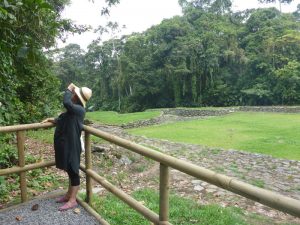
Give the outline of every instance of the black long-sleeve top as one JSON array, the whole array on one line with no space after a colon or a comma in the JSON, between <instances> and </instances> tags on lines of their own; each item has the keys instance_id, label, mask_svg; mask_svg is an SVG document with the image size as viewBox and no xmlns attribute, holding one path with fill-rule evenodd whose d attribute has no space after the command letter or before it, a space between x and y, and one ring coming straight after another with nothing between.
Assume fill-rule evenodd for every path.
<instances>
[{"instance_id":1,"label":"black long-sleeve top","mask_svg":"<svg viewBox=\"0 0 300 225\"><path fill-rule=\"evenodd\" d=\"M55 120L57 125L55 130L54 137L54 143L55 155L56 167L67 171L71 169L76 173L79 173L80 155L82 150L81 145L80 138L83 127L83 122L85 114L85 108L78 104L74 104L71 99L72 97L72 91L66 90L64 94L63 100L63 104L67 111L59 115L59 117Z\"/></svg>"}]
</instances>

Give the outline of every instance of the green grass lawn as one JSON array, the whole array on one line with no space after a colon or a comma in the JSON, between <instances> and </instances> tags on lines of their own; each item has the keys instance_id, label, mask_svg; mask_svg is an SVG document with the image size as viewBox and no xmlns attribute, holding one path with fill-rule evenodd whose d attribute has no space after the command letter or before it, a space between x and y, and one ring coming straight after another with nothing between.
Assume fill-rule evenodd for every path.
<instances>
[{"instance_id":1,"label":"green grass lawn","mask_svg":"<svg viewBox=\"0 0 300 225\"><path fill-rule=\"evenodd\" d=\"M138 135L142 135L153 138L165 139L171 141L198 144L214 147L221 147L227 149L234 149L266 154L279 158L285 158L289 159L300 160L300 114L259 113L251 112L239 112L223 116L200 120L196 120L180 122L141 128L131 129L130 133Z\"/></svg>"},{"instance_id":2,"label":"green grass lawn","mask_svg":"<svg viewBox=\"0 0 300 225\"><path fill-rule=\"evenodd\" d=\"M119 114L119 113L111 111L104 111L88 112L86 115L86 119L105 124L117 125L124 124L141 120L144 120L153 118L159 116L161 112L157 110L153 110L149 111L132 113Z\"/></svg>"},{"instance_id":3,"label":"green grass lawn","mask_svg":"<svg viewBox=\"0 0 300 225\"><path fill-rule=\"evenodd\" d=\"M253 213L246 212L238 207L223 207L216 205L203 205L198 203L192 199L181 197L175 194L170 194L169 203L169 221L175 225L188 225L192 224L203 225L232 225L263 224L274 224L274 221L270 220L270 218ZM119 199L111 194L105 196L93 195L93 199L92 204L94 209L108 222L113 225L148 225L150 222L141 215ZM131 196L138 201L142 203L148 208L158 214L159 212L159 195L157 191L148 188L144 188L132 193ZM288 225L285 223L278 223L278 225ZM84 194L81 194L82 199L84 199Z\"/></svg>"},{"instance_id":4,"label":"green grass lawn","mask_svg":"<svg viewBox=\"0 0 300 225\"><path fill-rule=\"evenodd\" d=\"M175 224L185 225L192 224L205 224L216 225L220 224L225 225L241 225L248 224L243 217L244 217L243 211L239 208L231 207L224 208L214 205L203 206L196 203L195 201L174 195L170 195L170 223ZM150 223L145 218L122 202L122 201L110 194L105 197L94 196L93 201L93 206L100 215L111 224L116 225L122 224L123 225L147 225ZM159 209L159 198L158 193L150 189L143 189L133 193L133 196L136 200L144 202L145 206L158 213Z\"/></svg>"},{"instance_id":5,"label":"green grass lawn","mask_svg":"<svg viewBox=\"0 0 300 225\"><path fill-rule=\"evenodd\" d=\"M50 128L48 129L43 129L31 130L26 132L26 135L28 135L28 137L39 140L46 143L52 144L54 139L54 129L56 128Z\"/></svg>"},{"instance_id":6,"label":"green grass lawn","mask_svg":"<svg viewBox=\"0 0 300 225\"><path fill-rule=\"evenodd\" d=\"M105 124L117 125L124 124L141 120L144 120L153 118L159 116L161 112L158 110L153 110L149 111L133 113L119 114L119 113L111 111L103 111L89 112L87 113L85 118L93 121ZM54 129L55 128L50 128L52 129L41 129L32 131L28 131L27 135L32 138L48 143L53 143ZM103 142L102 139L92 136L93 141L98 143Z\"/></svg>"},{"instance_id":7,"label":"green grass lawn","mask_svg":"<svg viewBox=\"0 0 300 225\"><path fill-rule=\"evenodd\" d=\"M54 143L54 129L56 128L51 128L49 129L45 129L31 130L27 132L27 136L36 140L37 140L41 141L45 143L52 144ZM92 142L100 144L101 143L105 143L106 141L93 135L91 137Z\"/></svg>"}]
</instances>

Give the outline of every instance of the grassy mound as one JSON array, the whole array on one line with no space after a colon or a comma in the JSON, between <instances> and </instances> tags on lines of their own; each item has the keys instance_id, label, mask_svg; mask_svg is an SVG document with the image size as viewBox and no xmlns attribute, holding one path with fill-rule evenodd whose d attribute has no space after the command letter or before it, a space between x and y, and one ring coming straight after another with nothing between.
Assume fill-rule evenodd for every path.
<instances>
[{"instance_id":1,"label":"grassy mound","mask_svg":"<svg viewBox=\"0 0 300 225\"><path fill-rule=\"evenodd\" d=\"M266 113L248 112L239 112L224 116L216 117L203 120L197 120L180 122L133 129L130 132L137 135L142 135L153 138L164 139L172 141L196 144L200 144L213 147L221 147L227 149L234 149L266 154L276 157L289 159L300 160L300 114L294 114Z\"/></svg>"},{"instance_id":2,"label":"grassy mound","mask_svg":"<svg viewBox=\"0 0 300 225\"><path fill-rule=\"evenodd\" d=\"M154 111L150 111L131 113L119 114L119 113L111 111L104 111L88 112L86 115L86 119L105 124L116 125L125 124L138 121L143 120L154 118L160 115L160 111L152 110Z\"/></svg>"}]
</instances>

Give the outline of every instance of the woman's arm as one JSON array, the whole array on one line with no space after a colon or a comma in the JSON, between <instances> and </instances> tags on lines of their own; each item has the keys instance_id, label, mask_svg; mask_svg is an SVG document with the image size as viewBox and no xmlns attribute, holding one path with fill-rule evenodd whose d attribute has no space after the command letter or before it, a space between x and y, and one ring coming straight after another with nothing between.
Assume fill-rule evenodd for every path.
<instances>
[{"instance_id":1,"label":"woman's arm","mask_svg":"<svg viewBox=\"0 0 300 225\"><path fill-rule=\"evenodd\" d=\"M43 123L50 122L54 124L56 123L56 119L54 118L48 118L44 120L39 123Z\"/></svg>"},{"instance_id":2,"label":"woman's arm","mask_svg":"<svg viewBox=\"0 0 300 225\"><path fill-rule=\"evenodd\" d=\"M72 100L72 95L74 94L74 90L76 86L72 83L68 86L68 87L66 91L65 92L63 99L63 104L67 111L76 114L84 114L85 111L84 108L78 105L73 103Z\"/></svg>"}]
</instances>

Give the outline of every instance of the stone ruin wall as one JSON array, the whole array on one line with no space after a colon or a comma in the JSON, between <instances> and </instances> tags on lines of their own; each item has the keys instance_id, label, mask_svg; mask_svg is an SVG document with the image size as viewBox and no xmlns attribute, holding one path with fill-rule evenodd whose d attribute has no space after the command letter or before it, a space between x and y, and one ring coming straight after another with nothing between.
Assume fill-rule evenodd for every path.
<instances>
[{"instance_id":1,"label":"stone ruin wall","mask_svg":"<svg viewBox=\"0 0 300 225\"><path fill-rule=\"evenodd\" d=\"M238 107L234 107L210 109L199 109L177 108L162 109L162 114L158 117L146 120L138 121L131 123L121 125L121 127L127 129L153 125L168 121L177 121L188 120L194 118L201 118L211 116L220 116L235 112L243 111L250 112L266 112L289 113L300 113L300 106L242 106Z\"/></svg>"},{"instance_id":2,"label":"stone ruin wall","mask_svg":"<svg viewBox=\"0 0 300 225\"><path fill-rule=\"evenodd\" d=\"M299 113L300 111L300 106L241 106L239 107L223 108L211 110L209 109L186 109L182 108L182 109L178 108L170 109L163 110L163 114L167 114L186 117L210 116L219 116L234 112L242 111L263 112L268 112L289 113Z\"/></svg>"}]
</instances>

